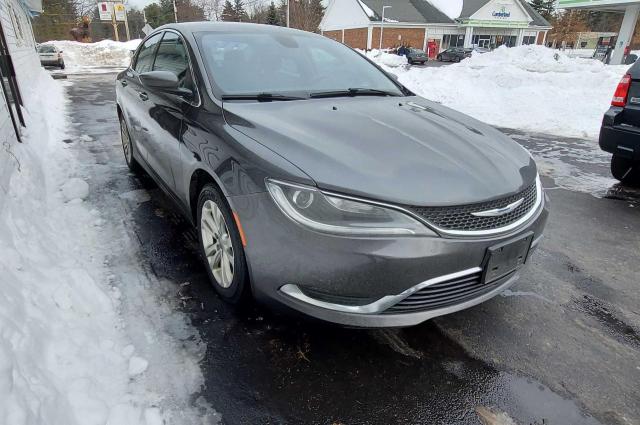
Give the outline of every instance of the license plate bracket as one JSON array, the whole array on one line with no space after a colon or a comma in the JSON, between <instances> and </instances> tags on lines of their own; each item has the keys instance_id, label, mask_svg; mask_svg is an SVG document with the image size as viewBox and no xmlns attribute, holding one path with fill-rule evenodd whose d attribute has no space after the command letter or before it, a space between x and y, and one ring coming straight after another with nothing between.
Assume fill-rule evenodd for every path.
<instances>
[{"instance_id":1,"label":"license plate bracket","mask_svg":"<svg viewBox=\"0 0 640 425\"><path fill-rule=\"evenodd\" d=\"M508 275L522 267L526 262L533 238L533 232L529 232L524 235L519 237L488 248L483 265L483 282L486 284L491 283Z\"/></svg>"}]
</instances>

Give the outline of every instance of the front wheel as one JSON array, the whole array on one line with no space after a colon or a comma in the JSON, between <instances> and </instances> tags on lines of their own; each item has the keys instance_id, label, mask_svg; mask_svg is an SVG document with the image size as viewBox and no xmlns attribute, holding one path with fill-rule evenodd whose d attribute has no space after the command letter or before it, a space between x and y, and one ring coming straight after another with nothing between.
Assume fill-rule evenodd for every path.
<instances>
[{"instance_id":1,"label":"front wheel","mask_svg":"<svg viewBox=\"0 0 640 425\"><path fill-rule=\"evenodd\" d=\"M200 193L198 203L198 228L200 252L210 281L222 299L233 304L237 304L248 298L249 290L248 274L241 236L232 213L223 196L213 184L206 184Z\"/></svg>"},{"instance_id":2,"label":"front wheel","mask_svg":"<svg viewBox=\"0 0 640 425\"><path fill-rule=\"evenodd\" d=\"M443 60L441 55L438 55L437 57L437 61L442 62Z\"/></svg>"},{"instance_id":3,"label":"front wheel","mask_svg":"<svg viewBox=\"0 0 640 425\"><path fill-rule=\"evenodd\" d=\"M611 161L611 172L614 178L625 184L638 184L640 181L640 164L630 159L622 157L614 154Z\"/></svg>"}]
</instances>

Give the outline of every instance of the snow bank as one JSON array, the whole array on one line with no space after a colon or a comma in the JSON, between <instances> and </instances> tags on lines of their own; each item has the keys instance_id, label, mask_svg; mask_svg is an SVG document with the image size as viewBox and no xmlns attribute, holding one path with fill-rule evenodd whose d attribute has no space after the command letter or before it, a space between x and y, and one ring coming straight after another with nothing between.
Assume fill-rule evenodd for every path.
<instances>
[{"instance_id":1,"label":"snow bank","mask_svg":"<svg viewBox=\"0 0 640 425\"><path fill-rule=\"evenodd\" d=\"M379 50L375 49L366 52L362 50L357 50L362 54L379 64L392 68L408 65L407 57L394 54Z\"/></svg>"},{"instance_id":2,"label":"snow bank","mask_svg":"<svg viewBox=\"0 0 640 425\"><path fill-rule=\"evenodd\" d=\"M371 57L399 77L399 81L421 96L440 103L496 126L557 135L596 138L598 133L603 114L608 109L615 87L629 66L608 66L596 60L570 57L560 52L541 46L522 46L511 48L502 47L490 53L478 54L457 64L447 66L422 68L393 67L385 65L384 58Z\"/></svg>"},{"instance_id":3,"label":"snow bank","mask_svg":"<svg viewBox=\"0 0 640 425\"><path fill-rule=\"evenodd\" d=\"M80 71L100 71L106 68L113 70L112 68L125 68L129 65L131 57L131 51L136 49L141 40L138 39L127 42L117 42L110 40L105 40L94 43L82 43L74 41L50 41L45 44L53 44L63 51L63 55L66 67L65 73Z\"/></svg>"},{"instance_id":4,"label":"snow bank","mask_svg":"<svg viewBox=\"0 0 640 425\"><path fill-rule=\"evenodd\" d=\"M215 415L203 405L194 408L192 397L202 388L203 379L199 364L205 349L189 322L171 303L166 284L154 281L135 264L136 246L118 226L122 226L122 217L110 221L102 219L100 211L89 208L83 198L90 197L91 187L69 145L62 142L69 134L62 86L40 69L31 85L23 87L23 95L31 108L25 112L27 123L23 143L12 147L16 163L6 192L1 191L0 214L0 425L145 425L214 423ZM110 264L115 255L124 251L115 266Z\"/></svg>"}]
</instances>

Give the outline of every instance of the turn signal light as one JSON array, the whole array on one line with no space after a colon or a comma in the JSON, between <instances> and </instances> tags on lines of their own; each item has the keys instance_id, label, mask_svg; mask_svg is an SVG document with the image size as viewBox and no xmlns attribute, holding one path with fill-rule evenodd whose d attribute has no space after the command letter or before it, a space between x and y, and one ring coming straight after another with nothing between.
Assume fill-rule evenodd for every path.
<instances>
[{"instance_id":1,"label":"turn signal light","mask_svg":"<svg viewBox=\"0 0 640 425\"><path fill-rule=\"evenodd\" d=\"M628 94L631 83L631 76L627 73L621 80L617 87L612 100L611 105L614 106L622 107L626 106Z\"/></svg>"}]
</instances>

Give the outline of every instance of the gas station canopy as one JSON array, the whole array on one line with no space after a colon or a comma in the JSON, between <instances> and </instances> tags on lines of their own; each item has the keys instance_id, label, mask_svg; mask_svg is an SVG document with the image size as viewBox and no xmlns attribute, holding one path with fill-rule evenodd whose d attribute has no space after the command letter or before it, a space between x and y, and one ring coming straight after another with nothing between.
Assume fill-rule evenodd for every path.
<instances>
[{"instance_id":1,"label":"gas station canopy","mask_svg":"<svg viewBox=\"0 0 640 425\"><path fill-rule=\"evenodd\" d=\"M577 8L583 8L601 10L615 10L622 11L629 5L636 4L640 4L640 1L636 0L558 0L558 8L562 9Z\"/></svg>"},{"instance_id":2,"label":"gas station canopy","mask_svg":"<svg viewBox=\"0 0 640 425\"><path fill-rule=\"evenodd\" d=\"M640 11L640 0L558 0L557 9L586 9L606 11L617 11L624 12L624 16L610 64L619 64L623 63L625 52L631 41Z\"/></svg>"}]
</instances>

